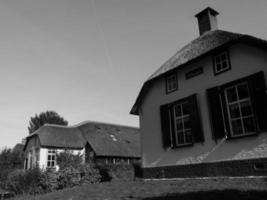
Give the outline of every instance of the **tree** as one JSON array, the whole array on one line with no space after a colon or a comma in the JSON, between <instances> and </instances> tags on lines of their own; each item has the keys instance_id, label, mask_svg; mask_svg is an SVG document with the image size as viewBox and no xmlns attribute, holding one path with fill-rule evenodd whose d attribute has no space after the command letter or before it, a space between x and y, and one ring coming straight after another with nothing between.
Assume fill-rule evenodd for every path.
<instances>
[{"instance_id":1,"label":"tree","mask_svg":"<svg viewBox=\"0 0 267 200\"><path fill-rule=\"evenodd\" d=\"M45 124L51 124L64 125L68 125L68 121L67 121L57 113L54 111L45 111L47 112L43 112L38 115L37 114L33 117L31 117L28 128L29 134L31 134Z\"/></svg>"},{"instance_id":2,"label":"tree","mask_svg":"<svg viewBox=\"0 0 267 200\"><path fill-rule=\"evenodd\" d=\"M0 188L4 188L9 173L17 169L21 169L23 168L24 160L24 154L23 150L17 151L17 150L15 151L9 148L5 148L1 150L0 151Z\"/></svg>"}]
</instances>

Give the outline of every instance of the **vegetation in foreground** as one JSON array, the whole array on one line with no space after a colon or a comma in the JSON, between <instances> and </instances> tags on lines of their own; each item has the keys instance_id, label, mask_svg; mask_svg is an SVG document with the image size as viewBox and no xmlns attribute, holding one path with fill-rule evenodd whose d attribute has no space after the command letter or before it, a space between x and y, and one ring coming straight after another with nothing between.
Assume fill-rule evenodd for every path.
<instances>
[{"instance_id":1,"label":"vegetation in foreground","mask_svg":"<svg viewBox=\"0 0 267 200\"><path fill-rule=\"evenodd\" d=\"M63 200L124 200L128 199L137 200L162 200L160 199L169 200L180 199L187 200L191 199L204 200L210 199L223 200L237 199L246 200L260 200L267 199L267 179L261 178L218 178L216 179L190 179L170 181L114 181L94 184L81 186L62 190L43 195L33 196L21 196L14 199L15 200L48 200L52 199Z\"/></svg>"}]
</instances>

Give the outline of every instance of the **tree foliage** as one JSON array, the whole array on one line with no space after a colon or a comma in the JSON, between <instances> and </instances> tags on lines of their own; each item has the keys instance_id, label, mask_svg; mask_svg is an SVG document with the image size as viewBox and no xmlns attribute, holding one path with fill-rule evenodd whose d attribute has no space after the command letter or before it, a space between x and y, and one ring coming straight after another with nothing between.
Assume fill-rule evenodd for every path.
<instances>
[{"instance_id":1,"label":"tree foliage","mask_svg":"<svg viewBox=\"0 0 267 200\"><path fill-rule=\"evenodd\" d=\"M23 168L24 160L24 155L23 151L15 151L9 148L5 148L0 151L0 189L1 187L3 188L7 179L8 174L12 171L16 169L21 169Z\"/></svg>"},{"instance_id":2,"label":"tree foliage","mask_svg":"<svg viewBox=\"0 0 267 200\"><path fill-rule=\"evenodd\" d=\"M57 113L54 111L45 111L47 112L43 112L38 115L37 114L33 117L31 117L28 128L29 134L33 133L35 131L45 124L51 124L64 125L68 125L68 121L67 121Z\"/></svg>"}]
</instances>

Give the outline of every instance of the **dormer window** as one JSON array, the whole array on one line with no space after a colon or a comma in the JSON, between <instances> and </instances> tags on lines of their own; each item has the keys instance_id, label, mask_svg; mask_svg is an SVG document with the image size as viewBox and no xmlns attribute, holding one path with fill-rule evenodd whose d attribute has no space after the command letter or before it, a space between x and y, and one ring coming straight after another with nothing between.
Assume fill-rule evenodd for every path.
<instances>
[{"instance_id":1,"label":"dormer window","mask_svg":"<svg viewBox=\"0 0 267 200\"><path fill-rule=\"evenodd\" d=\"M217 75L223 72L227 71L231 69L230 61L228 51L223 51L218 54L214 55L213 59L214 67L214 74Z\"/></svg>"},{"instance_id":2,"label":"dormer window","mask_svg":"<svg viewBox=\"0 0 267 200\"><path fill-rule=\"evenodd\" d=\"M175 73L176 74L172 74L166 77L166 92L167 94L175 91L178 89L177 74Z\"/></svg>"}]
</instances>

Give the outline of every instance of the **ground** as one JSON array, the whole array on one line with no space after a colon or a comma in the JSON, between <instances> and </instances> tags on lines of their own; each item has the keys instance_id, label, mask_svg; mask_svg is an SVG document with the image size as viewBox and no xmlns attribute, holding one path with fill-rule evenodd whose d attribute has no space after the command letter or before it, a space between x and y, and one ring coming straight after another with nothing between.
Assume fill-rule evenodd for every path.
<instances>
[{"instance_id":1,"label":"ground","mask_svg":"<svg viewBox=\"0 0 267 200\"><path fill-rule=\"evenodd\" d=\"M14 200L69 200L129 200L154 199L158 200L163 199L167 199L171 200L178 199L194 199L197 197L198 200L216 199L216 200L223 199L227 200L234 199L247 199L260 200L267 199L267 178L217 178L215 179L195 179L173 180L147 181L114 181L96 184L77 187L63 190L43 195L33 196L22 196L14 198Z\"/></svg>"}]
</instances>

